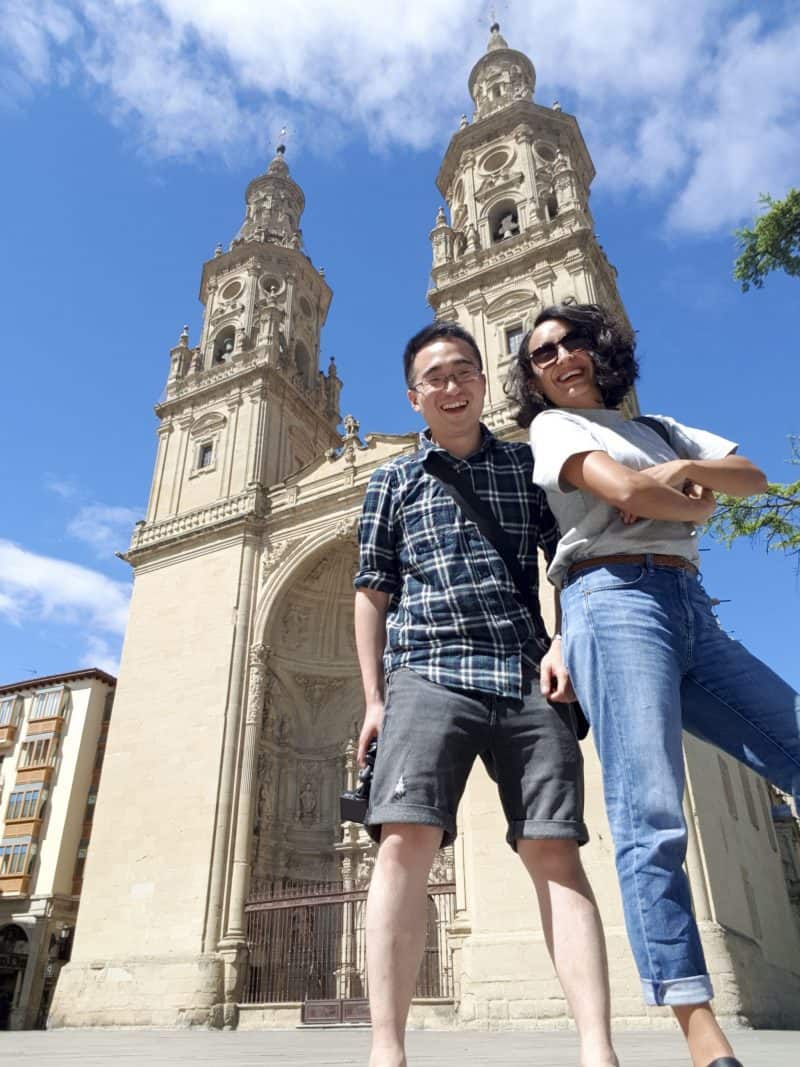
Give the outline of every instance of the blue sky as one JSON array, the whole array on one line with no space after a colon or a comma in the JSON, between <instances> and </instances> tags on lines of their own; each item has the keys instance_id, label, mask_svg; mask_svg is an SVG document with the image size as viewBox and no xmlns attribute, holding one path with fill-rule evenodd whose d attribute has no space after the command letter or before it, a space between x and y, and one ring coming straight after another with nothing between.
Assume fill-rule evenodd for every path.
<instances>
[{"instance_id":1,"label":"blue sky","mask_svg":"<svg viewBox=\"0 0 800 1067\"><path fill-rule=\"evenodd\" d=\"M344 384L341 406L369 430L403 432L417 425L405 399L399 360L404 342L426 320L431 228L441 198L433 183L442 155L463 111L471 114L466 78L487 40L486 5L449 0L365 5L345 0L286 3L265 17L258 6L232 0L0 1L0 93L4 338L0 553L0 683L92 664L114 670L124 628L131 573L116 557L145 508L155 452L154 405L165 386L169 351L186 322L195 344L202 316L197 297L202 262L239 229L246 183L266 166L283 125L289 126L287 161L307 197L303 228L308 253L325 271L335 296L323 335L323 361L334 354ZM779 197L798 181L800 8L796 2L761 5L707 0L644 5L635 0L496 5L508 43L527 52L538 70L536 100L576 114L598 170L591 202L599 238L619 272L620 293L639 336L642 408L729 435L774 480L790 479L788 434L798 431L797 281L774 276L762 291L742 295L731 279L734 227L754 217L762 190ZM744 543L731 551L712 543L703 558L706 586L720 599L723 625L798 685L797 629L800 587L792 561Z\"/></svg>"}]
</instances>

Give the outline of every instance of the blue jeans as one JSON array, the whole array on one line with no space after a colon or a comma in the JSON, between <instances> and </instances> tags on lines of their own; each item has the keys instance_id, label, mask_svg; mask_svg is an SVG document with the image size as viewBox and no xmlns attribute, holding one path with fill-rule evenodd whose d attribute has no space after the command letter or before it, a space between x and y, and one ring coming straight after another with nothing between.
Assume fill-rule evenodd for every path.
<instances>
[{"instance_id":1,"label":"blue jeans","mask_svg":"<svg viewBox=\"0 0 800 1067\"><path fill-rule=\"evenodd\" d=\"M650 559L646 565L602 565L577 572L562 591L564 657L576 691L592 727L595 744L602 766L606 807L613 838L627 931L647 1003L676 1005L706 1002L713 995L683 867L688 837L682 809L684 779L681 728L712 743L800 800L800 696L785 682L721 629L699 580L686 570L654 566Z\"/></svg>"}]
</instances>

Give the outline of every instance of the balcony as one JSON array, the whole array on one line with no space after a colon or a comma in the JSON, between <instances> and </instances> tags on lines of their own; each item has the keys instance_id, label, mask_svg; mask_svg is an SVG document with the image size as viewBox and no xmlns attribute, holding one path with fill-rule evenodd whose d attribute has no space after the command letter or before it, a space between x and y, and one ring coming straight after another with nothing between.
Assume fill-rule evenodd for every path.
<instances>
[{"instance_id":1,"label":"balcony","mask_svg":"<svg viewBox=\"0 0 800 1067\"><path fill-rule=\"evenodd\" d=\"M15 781L15 786L31 783L40 782L44 785L48 785L53 773L53 757L47 756L47 763L30 764L22 768L17 769Z\"/></svg>"},{"instance_id":2,"label":"balcony","mask_svg":"<svg viewBox=\"0 0 800 1067\"><path fill-rule=\"evenodd\" d=\"M11 896L23 896L28 895L28 890L30 879L29 875L18 873L13 874L6 874L0 875L0 897Z\"/></svg>"},{"instance_id":3,"label":"balcony","mask_svg":"<svg viewBox=\"0 0 800 1067\"><path fill-rule=\"evenodd\" d=\"M42 822L42 818L38 817L23 817L25 818L7 819L5 823L5 838L28 837L37 839Z\"/></svg>"},{"instance_id":4,"label":"balcony","mask_svg":"<svg viewBox=\"0 0 800 1067\"><path fill-rule=\"evenodd\" d=\"M59 735L62 731L64 726L64 718L60 715L28 721L26 733L26 739L36 735L47 734Z\"/></svg>"},{"instance_id":5,"label":"balcony","mask_svg":"<svg viewBox=\"0 0 800 1067\"><path fill-rule=\"evenodd\" d=\"M4 747L12 745L16 739L18 728L16 724L9 724L4 726L0 726L0 750Z\"/></svg>"}]
</instances>

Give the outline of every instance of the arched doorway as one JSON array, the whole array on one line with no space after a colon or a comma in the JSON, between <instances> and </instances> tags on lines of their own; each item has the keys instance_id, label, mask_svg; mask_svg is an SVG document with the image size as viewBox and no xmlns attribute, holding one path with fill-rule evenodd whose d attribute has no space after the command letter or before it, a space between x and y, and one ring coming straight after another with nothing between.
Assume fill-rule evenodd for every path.
<instances>
[{"instance_id":1,"label":"arched doorway","mask_svg":"<svg viewBox=\"0 0 800 1067\"><path fill-rule=\"evenodd\" d=\"M348 744L359 730L362 703L353 632L353 577L357 564L356 548L352 541L333 541L302 566L276 603L264 641L271 650L257 766L257 784L253 850L253 888L274 883L327 883L341 878L341 867L336 849L341 839L338 797L344 785Z\"/></svg>"},{"instance_id":2,"label":"arched doorway","mask_svg":"<svg viewBox=\"0 0 800 1067\"><path fill-rule=\"evenodd\" d=\"M17 1006L28 959L29 943L27 935L23 928L13 922L0 928L0 1030L6 1030L10 1028L11 1011Z\"/></svg>"}]
</instances>

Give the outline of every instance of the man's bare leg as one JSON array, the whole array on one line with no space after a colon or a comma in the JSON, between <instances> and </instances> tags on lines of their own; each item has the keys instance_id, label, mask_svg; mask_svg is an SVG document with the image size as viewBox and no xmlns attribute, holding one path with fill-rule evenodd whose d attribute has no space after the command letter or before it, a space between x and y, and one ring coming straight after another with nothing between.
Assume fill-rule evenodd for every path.
<instances>
[{"instance_id":1,"label":"man's bare leg","mask_svg":"<svg viewBox=\"0 0 800 1067\"><path fill-rule=\"evenodd\" d=\"M585 1067L607 1067L618 1063L613 1049L610 1024L610 997L607 958L602 924L592 890L582 866L577 842L562 840L517 840L518 852L535 886L546 944L576 1023L581 1044L581 1064Z\"/></svg>"},{"instance_id":2,"label":"man's bare leg","mask_svg":"<svg viewBox=\"0 0 800 1067\"><path fill-rule=\"evenodd\" d=\"M440 827L406 824L384 824L378 853L371 880L366 909L367 962L372 1033L371 1067L406 1067L404 1045L406 1021L424 951L427 917L427 884L431 863L443 837Z\"/></svg>"}]
</instances>

